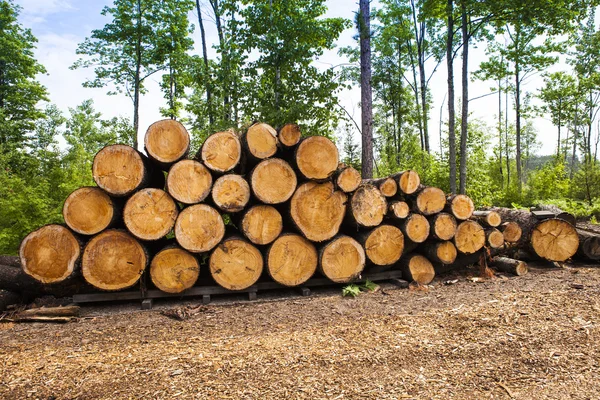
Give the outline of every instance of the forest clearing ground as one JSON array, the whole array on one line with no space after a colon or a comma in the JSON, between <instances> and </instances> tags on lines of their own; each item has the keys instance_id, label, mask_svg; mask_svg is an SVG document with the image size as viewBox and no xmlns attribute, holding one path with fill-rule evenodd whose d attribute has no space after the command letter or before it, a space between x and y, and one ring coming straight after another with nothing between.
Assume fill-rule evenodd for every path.
<instances>
[{"instance_id":1,"label":"forest clearing ground","mask_svg":"<svg viewBox=\"0 0 600 400\"><path fill-rule=\"evenodd\" d=\"M85 319L70 324L0 324L0 398L13 399L165 398L238 399L389 399L466 399L597 398L600 392L600 268L572 267L548 269L533 267L528 275L474 282L460 274L457 284L445 285L450 276L434 280L434 287L427 291L397 289L385 283L377 292L363 294L356 298L341 298L339 289L317 291L317 296L303 298L294 296L276 301L215 303L185 321L177 321L162 315L159 309L182 305L178 303L163 304L153 311L136 311L132 305L111 307L84 307Z\"/></svg>"}]
</instances>

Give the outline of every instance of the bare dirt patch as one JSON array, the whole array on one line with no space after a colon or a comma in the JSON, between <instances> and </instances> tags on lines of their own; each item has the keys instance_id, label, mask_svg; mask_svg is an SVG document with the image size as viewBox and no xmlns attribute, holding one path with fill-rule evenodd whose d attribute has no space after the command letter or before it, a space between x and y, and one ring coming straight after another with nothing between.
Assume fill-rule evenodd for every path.
<instances>
[{"instance_id":1,"label":"bare dirt patch","mask_svg":"<svg viewBox=\"0 0 600 400\"><path fill-rule=\"evenodd\" d=\"M562 269L533 268L528 275L518 278L499 278L477 283L461 275L457 284L445 285L450 276L438 279L429 291L400 290L386 284L378 291L353 299L340 297L341 290L320 290L310 299L293 296L278 301L215 303L185 321L176 321L161 314L161 309L180 305L169 302L152 311L135 311L135 305L84 308L89 319L63 325L39 324L0 324L0 397L10 399L169 398L236 399L405 399L509 399L593 399L600 393L600 335L598 329L600 314L600 268L569 267Z\"/></svg>"}]
</instances>

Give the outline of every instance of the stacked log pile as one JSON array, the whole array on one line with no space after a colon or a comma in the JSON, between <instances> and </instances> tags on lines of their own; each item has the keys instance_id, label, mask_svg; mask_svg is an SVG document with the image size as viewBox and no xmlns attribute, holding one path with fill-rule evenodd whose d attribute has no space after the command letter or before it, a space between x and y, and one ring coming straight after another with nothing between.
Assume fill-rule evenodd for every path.
<instances>
[{"instance_id":1,"label":"stacked log pile","mask_svg":"<svg viewBox=\"0 0 600 400\"><path fill-rule=\"evenodd\" d=\"M302 138L298 125L288 124L277 130L264 123L256 123L240 135L232 131L218 132L208 137L193 158L188 158L190 138L184 126L173 120L162 120L150 126L144 139L146 155L127 145L110 145L98 152L93 163L93 176L97 186L77 189L65 201L63 211L65 225L48 225L30 233L20 246L20 267L37 287L54 287L80 274L86 283L99 290L116 291L134 286L145 273L156 288L169 293L179 293L195 285L216 284L233 291L246 289L261 279L271 279L284 286L299 286L318 273L336 283L348 283L359 278L364 270L399 269L407 280L428 284L436 276L434 271L461 265L475 258L487 247L498 254L508 248L524 248L547 260L563 261L575 255L582 241L581 252L598 252L599 242L591 234L577 231L569 222L559 218L540 218L532 213L498 209L476 211L470 197L463 195L447 195L439 188L423 185L417 171L409 170L378 179L362 180L359 171L340 163L337 146L326 137L314 136ZM522 274L524 266L500 259L501 270Z\"/></svg>"}]
</instances>

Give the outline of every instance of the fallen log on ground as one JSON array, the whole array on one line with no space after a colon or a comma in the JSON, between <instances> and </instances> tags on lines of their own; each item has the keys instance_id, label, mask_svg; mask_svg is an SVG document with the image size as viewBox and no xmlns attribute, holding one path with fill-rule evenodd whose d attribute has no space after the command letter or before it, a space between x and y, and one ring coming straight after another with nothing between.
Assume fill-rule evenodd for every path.
<instances>
[{"instance_id":1,"label":"fallen log on ground","mask_svg":"<svg viewBox=\"0 0 600 400\"><path fill-rule=\"evenodd\" d=\"M499 271L509 273L517 276L521 276L527 274L528 270L527 263L517 260L505 257L500 257L498 256L493 258L490 264L492 267Z\"/></svg>"}]
</instances>

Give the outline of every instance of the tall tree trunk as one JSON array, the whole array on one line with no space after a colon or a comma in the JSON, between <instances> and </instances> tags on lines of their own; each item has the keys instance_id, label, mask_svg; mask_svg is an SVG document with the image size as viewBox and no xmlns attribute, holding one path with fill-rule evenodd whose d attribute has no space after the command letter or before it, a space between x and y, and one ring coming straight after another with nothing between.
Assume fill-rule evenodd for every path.
<instances>
[{"instance_id":1,"label":"tall tree trunk","mask_svg":"<svg viewBox=\"0 0 600 400\"><path fill-rule=\"evenodd\" d=\"M561 139L561 135L562 115L562 98L559 98L558 122L558 129L557 150L557 157L560 157Z\"/></svg>"},{"instance_id":2,"label":"tall tree trunk","mask_svg":"<svg viewBox=\"0 0 600 400\"><path fill-rule=\"evenodd\" d=\"M503 165L502 154L503 150L502 141L502 96L501 77L498 80L498 121L499 155L499 169L501 181L501 188L504 188L504 182Z\"/></svg>"},{"instance_id":3,"label":"tall tree trunk","mask_svg":"<svg viewBox=\"0 0 600 400\"><path fill-rule=\"evenodd\" d=\"M429 141L428 128L428 113L427 90L427 85L425 71L425 64L424 55L421 48L419 58L419 69L421 93L421 102L423 118L423 134L424 148L427 153L430 153Z\"/></svg>"},{"instance_id":4,"label":"tall tree trunk","mask_svg":"<svg viewBox=\"0 0 600 400\"><path fill-rule=\"evenodd\" d=\"M461 123L460 152L460 171L459 194L466 194L467 164L467 154L468 114L468 50L469 46L468 25L466 4L466 0L461 0L461 24L463 53L462 54L462 100Z\"/></svg>"},{"instance_id":5,"label":"tall tree trunk","mask_svg":"<svg viewBox=\"0 0 600 400\"><path fill-rule=\"evenodd\" d=\"M506 162L507 184L507 188L510 188L510 159L509 146L508 113L508 105L509 99L508 101L509 96L508 87L508 75L506 78L505 86L507 89L505 92L505 156Z\"/></svg>"},{"instance_id":6,"label":"tall tree trunk","mask_svg":"<svg viewBox=\"0 0 600 400\"><path fill-rule=\"evenodd\" d=\"M133 126L134 136L133 147L138 150L138 140L139 118L140 81L141 67L141 27L142 23L141 6L141 0L137 0L137 24L136 28L137 34L136 46L135 50L136 54L135 63L134 90L134 100L133 98L134 107Z\"/></svg>"},{"instance_id":7,"label":"tall tree trunk","mask_svg":"<svg viewBox=\"0 0 600 400\"><path fill-rule=\"evenodd\" d=\"M229 49L225 42L221 20L221 10L219 0L209 0L215 16L215 22L217 30L222 57L221 63L223 92L223 103L225 111L225 118L227 121L231 121L230 97L231 74L230 65Z\"/></svg>"},{"instance_id":8,"label":"tall tree trunk","mask_svg":"<svg viewBox=\"0 0 600 400\"><path fill-rule=\"evenodd\" d=\"M570 166L570 179L572 180L574 176L574 170L576 154L577 141L578 137L578 104L576 105L575 114L575 125L573 131L573 141L572 154Z\"/></svg>"},{"instance_id":9,"label":"tall tree trunk","mask_svg":"<svg viewBox=\"0 0 600 400\"><path fill-rule=\"evenodd\" d=\"M370 7L369 0L360 0L359 6L360 10L359 21L360 45L361 88L361 113L362 127L361 131L362 137L362 149L361 170L363 179L369 179L373 177L373 163L372 104L371 69L370 25Z\"/></svg>"},{"instance_id":10,"label":"tall tree trunk","mask_svg":"<svg viewBox=\"0 0 600 400\"><path fill-rule=\"evenodd\" d=\"M203 23L201 9L199 0L196 0L196 6L198 15L198 19L201 36L203 57L204 64L206 72L205 83L206 96L207 100L207 105L209 120L209 125L212 127L214 124L214 116L212 104L212 97L211 82L208 59L206 39L206 35Z\"/></svg>"},{"instance_id":11,"label":"tall tree trunk","mask_svg":"<svg viewBox=\"0 0 600 400\"><path fill-rule=\"evenodd\" d=\"M446 50L447 68L448 74L447 78L448 90L448 138L449 146L450 190L451 194L456 194L456 148L455 125L456 121L455 112L455 99L453 57L454 31L454 18L453 16L454 0L448 0L447 5L447 35Z\"/></svg>"},{"instance_id":12,"label":"tall tree trunk","mask_svg":"<svg viewBox=\"0 0 600 400\"><path fill-rule=\"evenodd\" d=\"M417 122L420 138L421 149L424 149L424 141L423 126L422 122L423 118L422 115L422 111L420 105L419 87L417 77L417 66L414 59L414 55L411 47L409 43L409 52L408 52L410 60L413 78L413 90L415 98L415 104L417 112Z\"/></svg>"},{"instance_id":13,"label":"tall tree trunk","mask_svg":"<svg viewBox=\"0 0 600 400\"><path fill-rule=\"evenodd\" d=\"M515 100L516 122L516 161L518 185L518 193L521 194L522 192L522 181L523 183L521 152L521 118L520 87L520 65L517 59L515 63Z\"/></svg>"}]
</instances>

